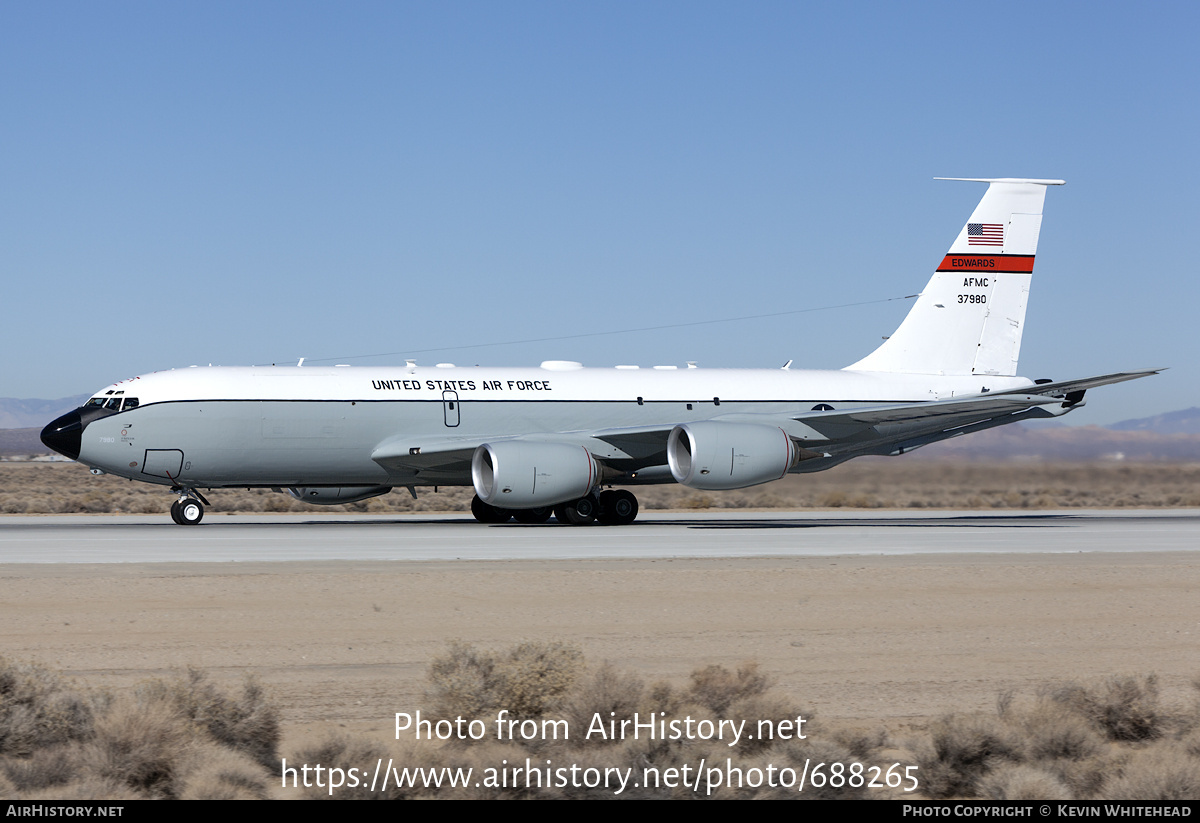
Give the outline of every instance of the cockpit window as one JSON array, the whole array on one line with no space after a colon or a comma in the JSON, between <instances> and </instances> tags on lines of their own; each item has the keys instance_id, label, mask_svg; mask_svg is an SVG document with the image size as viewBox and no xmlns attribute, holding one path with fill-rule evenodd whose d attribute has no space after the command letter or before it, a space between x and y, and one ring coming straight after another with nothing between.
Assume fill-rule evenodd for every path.
<instances>
[{"instance_id":1,"label":"cockpit window","mask_svg":"<svg viewBox=\"0 0 1200 823\"><path fill-rule=\"evenodd\" d=\"M119 393L113 396L108 396L91 398L84 404L84 408L101 408L113 411L126 411L137 408L139 404L138 398L130 397L123 399Z\"/></svg>"}]
</instances>

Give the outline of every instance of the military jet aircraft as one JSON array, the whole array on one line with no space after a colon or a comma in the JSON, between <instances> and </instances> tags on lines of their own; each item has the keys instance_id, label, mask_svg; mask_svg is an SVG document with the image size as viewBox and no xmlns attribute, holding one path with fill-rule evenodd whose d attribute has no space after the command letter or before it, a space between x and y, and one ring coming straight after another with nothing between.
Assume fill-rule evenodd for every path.
<instances>
[{"instance_id":1,"label":"military jet aircraft","mask_svg":"<svg viewBox=\"0 0 1200 823\"><path fill-rule=\"evenodd\" d=\"M792 473L822 471L861 455L898 455L937 441L1018 421L1059 416L1081 406L1087 389L1155 374L1159 369L1121 372L1061 382L1017 377L1017 366L1045 193L1061 179L970 179L989 186L897 331L872 353L840 370L676 368L585 368L577 362L548 361L535 368L419 366L412 361L396 367L196 367L152 373L108 385L80 407L44 427L45 445L98 471L169 487L177 496L170 513L181 526L201 523L206 501L200 489L267 486L314 504L353 503L403 487L474 485L473 513L481 523L542 522L629 524L639 512L632 486L673 482L701 490L730 490L766 483Z\"/></svg>"}]
</instances>

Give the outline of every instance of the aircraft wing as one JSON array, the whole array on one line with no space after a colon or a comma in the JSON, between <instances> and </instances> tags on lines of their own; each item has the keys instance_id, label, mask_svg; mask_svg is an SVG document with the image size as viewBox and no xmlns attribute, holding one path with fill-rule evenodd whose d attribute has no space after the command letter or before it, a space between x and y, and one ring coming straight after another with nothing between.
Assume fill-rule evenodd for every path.
<instances>
[{"instance_id":1,"label":"aircraft wing","mask_svg":"<svg viewBox=\"0 0 1200 823\"><path fill-rule=\"evenodd\" d=\"M661 456L661 463L666 463L665 452L668 438L675 425L607 429L593 432L588 436L594 441L600 441L610 447L619 450L623 455L636 459L642 459ZM598 456L604 456L598 452L604 449L594 443L588 449Z\"/></svg>"},{"instance_id":2,"label":"aircraft wing","mask_svg":"<svg viewBox=\"0 0 1200 823\"><path fill-rule=\"evenodd\" d=\"M475 438L446 438L418 443L409 439L386 441L375 449L370 458L394 475L409 474L415 476L419 473L470 473L470 461L475 450L481 441Z\"/></svg>"},{"instance_id":3,"label":"aircraft wing","mask_svg":"<svg viewBox=\"0 0 1200 823\"><path fill-rule=\"evenodd\" d=\"M403 437L390 439L381 444L372 452L371 459L389 472L398 483L407 475L414 478L419 474L427 483L431 478L444 477L448 483L451 478L465 478L470 481L472 456L479 446L486 443L493 444L512 440L564 443L583 446L599 458L620 458L626 456L597 444L588 432L564 432L533 435L506 435L451 438L418 439ZM669 426L663 435L663 444L670 430Z\"/></svg>"},{"instance_id":4,"label":"aircraft wing","mask_svg":"<svg viewBox=\"0 0 1200 823\"><path fill-rule=\"evenodd\" d=\"M856 429L882 424L927 421L942 423L966 422L971 419L1021 411L1030 407L1051 405L1066 400L1070 406L1077 404L1086 389L1134 379L1158 373L1162 368L1130 372L1123 372L1069 381L1039 384L1012 390L991 392L958 398L925 402L892 404L835 410L806 412L789 418L811 427L819 432L827 432L834 439Z\"/></svg>"},{"instance_id":5,"label":"aircraft wing","mask_svg":"<svg viewBox=\"0 0 1200 823\"><path fill-rule=\"evenodd\" d=\"M818 470L863 454L898 454L945 439L1021 420L1055 417L1080 404L1087 389L1157 374L1162 368L1110 374L936 401L861 406L837 410L813 411L792 415L764 414L733 414L716 416L711 420L776 426L784 430L802 449L801 471ZM620 450L629 456L647 462L665 463L665 449L672 426L601 430L593 433L592 437Z\"/></svg>"},{"instance_id":6,"label":"aircraft wing","mask_svg":"<svg viewBox=\"0 0 1200 823\"><path fill-rule=\"evenodd\" d=\"M1045 383L1026 388L996 394L1007 394L1031 391L1040 395L1048 395L1056 397L1064 397L1071 393L1105 385L1114 384L1160 373L1166 368L1156 368L1135 371L1115 373L1069 381Z\"/></svg>"},{"instance_id":7,"label":"aircraft wing","mask_svg":"<svg viewBox=\"0 0 1200 823\"><path fill-rule=\"evenodd\" d=\"M716 422L749 423L778 427L788 434L804 452L803 470L817 470L863 454L897 454L944 439L1026 419L1055 417L1078 405L1087 389L1156 374L1161 368L1111 374L936 401L885 404L792 414L729 414L708 418ZM386 441L374 450L371 458L397 478L421 477L469 478L472 454L480 444L512 440L568 443L583 446L597 458L628 469L665 464L668 439L674 424L531 435L435 439L418 443L406 437Z\"/></svg>"},{"instance_id":8,"label":"aircraft wing","mask_svg":"<svg viewBox=\"0 0 1200 823\"><path fill-rule=\"evenodd\" d=\"M801 448L802 460L807 461L817 457L838 458L836 462L863 454L891 453L897 449L908 450L935 440L1030 417L1052 417L1055 413L1041 410L1042 406L1063 406L1062 398L1027 393L988 394L950 400L865 406L842 410L814 411L795 415L734 413L712 417L709 421L736 424L747 423L781 428ZM641 465L662 465L666 463L667 444L673 425L599 430L590 434L589 450L598 458L631 459ZM805 470L816 470L818 463L805 463ZM832 464L828 461L822 461L822 468Z\"/></svg>"},{"instance_id":9,"label":"aircraft wing","mask_svg":"<svg viewBox=\"0 0 1200 823\"><path fill-rule=\"evenodd\" d=\"M865 454L899 454L941 440L1022 420L1059 416L1082 403L1084 392L1090 388L1126 381L1158 373L1161 369L1115 373L1069 381L1045 383L1013 390L1000 391L947 400L803 413L790 419L811 433L785 428L801 445L841 460ZM821 467L810 463L804 470L815 470Z\"/></svg>"}]
</instances>

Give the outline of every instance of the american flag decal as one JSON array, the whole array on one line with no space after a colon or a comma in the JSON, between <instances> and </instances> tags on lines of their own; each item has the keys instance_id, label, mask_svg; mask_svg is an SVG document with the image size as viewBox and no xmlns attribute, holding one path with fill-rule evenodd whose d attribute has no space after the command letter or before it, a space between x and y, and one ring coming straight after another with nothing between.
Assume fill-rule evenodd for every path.
<instances>
[{"instance_id":1,"label":"american flag decal","mask_svg":"<svg viewBox=\"0 0 1200 823\"><path fill-rule=\"evenodd\" d=\"M1003 224L993 224L967 223L968 245L1002 246L1004 242Z\"/></svg>"}]
</instances>

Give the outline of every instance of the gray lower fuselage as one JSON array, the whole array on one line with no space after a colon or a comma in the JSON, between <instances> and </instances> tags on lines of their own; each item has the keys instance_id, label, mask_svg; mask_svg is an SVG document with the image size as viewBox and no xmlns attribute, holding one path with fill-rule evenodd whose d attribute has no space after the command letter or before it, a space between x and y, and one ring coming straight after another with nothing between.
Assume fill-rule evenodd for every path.
<instances>
[{"instance_id":1,"label":"gray lower fuselage","mask_svg":"<svg viewBox=\"0 0 1200 823\"><path fill-rule=\"evenodd\" d=\"M534 435L560 436L577 432L582 437L594 429L674 425L736 413L783 414L810 409L818 401L768 402L708 402L496 401L426 400L286 401L214 400L159 402L93 421L85 428L79 461L109 473L151 483L208 488L256 486L276 487L334 485L472 485L470 467L390 472L370 458L377 446L386 440L411 440L412 448L447 439L476 443L492 438ZM620 455L609 462L630 471L665 463L661 456Z\"/></svg>"}]
</instances>

